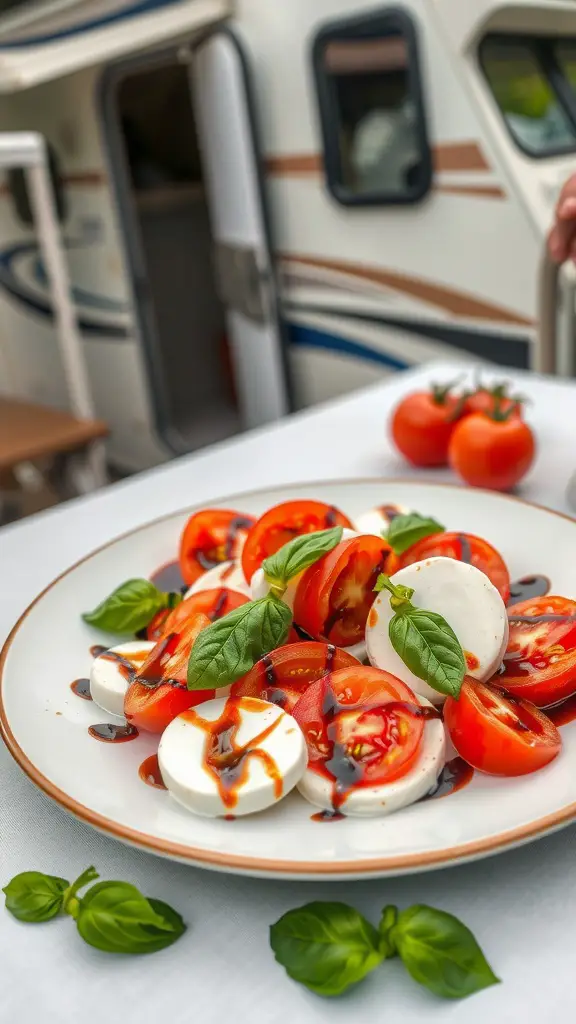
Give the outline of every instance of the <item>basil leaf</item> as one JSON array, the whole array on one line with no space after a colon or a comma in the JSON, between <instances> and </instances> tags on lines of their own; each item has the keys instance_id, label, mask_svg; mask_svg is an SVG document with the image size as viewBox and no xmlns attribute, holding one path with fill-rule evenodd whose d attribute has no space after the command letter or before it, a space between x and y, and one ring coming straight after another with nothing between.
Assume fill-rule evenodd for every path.
<instances>
[{"instance_id":1,"label":"basil leaf","mask_svg":"<svg viewBox=\"0 0 576 1024\"><path fill-rule=\"evenodd\" d=\"M132 954L141 954L155 952L172 945L187 930L183 920L174 910L161 902L145 898L134 885L121 882L112 881L98 883L89 890L80 902L76 922L79 934L88 944L106 952Z\"/></svg>"},{"instance_id":2,"label":"basil leaf","mask_svg":"<svg viewBox=\"0 0 576 1024\"><path fill-rule=\"evenodd\" d=\"M466 997L499 982L470 930L454 916L424 905L416 905L401 913L393 933L398 952L411 976L438 996L454 999Z\"/></svg>"},{"instance_id":3,"label":"basil leaf","mask_svg":"<svg viewBox=\"0 0 576 1024\"><path fill-rule=\"evenodd\" d=\"M153 583L145 579L132 579L123 584L91 612L82 614L83 621L111 633L124 634L135 633L146 627L158 611L174 606L174 595L160 592Z\"/></svg>"},{"instance_id":4,"label":"basil leaf","mask_svg":"<svg viewBox=\"0 0 576 1024\"><path fill-rule=\"evenodd\" d=\"M445 528L433 518L424 517L417 513L411 513L394 517L391 522L385 538L396 555L401 555L418 541L432 535L445 532Z\"/></svg>"},{"instance_id":5,"label":"basil leaf","mask_svg":"<svg viewBox=\"0 0 576 1024\"><path fill-rule=\"evenodd\" d=\"M392 905L389 905L383 909L379 926L380 944L380 949L386 959L397 955L397 950L394 942L393 931L398 919L398 908Z\"/></svg>"},{"instance_id":6,"label":"basil leaf","mask_svg":"<svg viewBox=\"0 0 576 1024\"><path fill-rule=\"evenodd\" d=\"M64 879L34 871L29 871L18 874L3 888L6 898L5 904L7 909L14 917L23 922L34 923L47 921L59 914L63 905L64 893L70 884Z\"/></svg>"},{"instance_id":7,"label":"basil leaf","mask_svg":"<svg viewBox=\"0 0 576 1024\"><path fill-rule=\"evenodd\" d=\"M342 538L343 530L341 526L296 537L287 543L273 555L264 560L262 566L266 580L273 586L284 589L293 578L305 570L338 545Z\"/></svg>"},{"instance_id":8,"label":"basil leaf","mask_svg":"<svg viewBox=\"0 0 576 1024\"><path fill-rule=\"evenodd\" d=\"M379 948L379 936L375 928L353 908L339 902L313 902L286 914L270 927L270 944L277 962L283 966L290 977L320 995L329 996L339 995L352 985L358 983L382 961L383 955Z\"/></svg>"},{"instance_id":9,"label":"basil leaf","mask_svg":"<svg viewBox=\"0 0 576 1024\"><path fill-rule=\"evenodd\" d=\"M285 643L292 623L292 613L289 607L270 593L267 597L241 606L201 631L192 648L188 665L188 688L192 690L217 689L232 683L249 671L258 660L275 648Z\"/></svg>"},{"instance_id":10,"label":"basil leaf","mask_svg":"<svg viewBox=\"0 0 576 1024\"><path fill-rule=\"evenodd\" d=\"M443 694L458 698L466 670L464 653L456 635L450 626L440 614L409 606L408 609L394 615L389 624L389 638L394 649L413 674L424 680L434 689Z\"/></svg>"}]
</instances>

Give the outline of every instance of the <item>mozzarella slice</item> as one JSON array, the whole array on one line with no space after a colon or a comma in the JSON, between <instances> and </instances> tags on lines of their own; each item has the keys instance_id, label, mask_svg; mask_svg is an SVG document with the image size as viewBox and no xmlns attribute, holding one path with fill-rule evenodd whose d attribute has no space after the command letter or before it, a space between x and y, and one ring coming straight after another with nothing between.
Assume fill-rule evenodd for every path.
<instances>
[{"instance_id":1,"label":"mozzarella slice","mask_svg":"<svg viewBox=\"0 0 576 1024\"><path fill-rule=\"evenodd\" d=\"M377 507L362 514L355 522L356 527L359 533L374 535L381 537L388 529L393 518L398 515L404 515L409 514L412 510L405 506L394 504L389 504Z\"/></svg>"},{"instance_id":2,"label":"mozzarella slice","mask_svg":"<svg viewBox=\"0 0 576 1024\"><path fill-rule=\"evenodd\" d=\"M381 817L414 803L425 796L434 786L445 762L446 741L443 722L439 718L425 721L420 750L417 760L405 775L393 782L367 787L351 787L342 806L337 809L347 817ZM334 782L308 767L298 787L300 794L313 805L327 811L333 810ZM430 703L422 698L414 698L419 705L431 707Z\"/></svg>"},{"instance_id":3,"label":"mozzarella slice","mask_svg":"<svg viewBox=\"0 0 576 1024\"><path fill-rule=\"evenodd\" d=\"M392 577L392 582L415 589L411 601L416 606L442 615L453 629L467 657L469 675L480 680L489 679L500 666L508 641L508 620L504 603L500 595L487 576L473 565L445 557L435 557L411 565L401 570ZM389 637L389 623L394 614L387 590L378 595L369 615L366 631L366 641L369 660L374 666L392 673L404 682L415 692L437 704L443 703L446 698L412 673L392 647Z\"/></svg>"},{"instance_id":4,"label":"mozzarella slice","mask_svg":"<svg viewBox=\"0 0 576 1024\"><path fill-rule=\"evenodd\" d=\"M250 587L245 578L240 563L235 561L227 561L207 571L193 583L186 593L185 598L202 591L224 588L239 592L250 599Z\"/></svg>"},{"instance_id":5,"label":"mozzarella slice","mask_svg":"<svg viewBox=\"0 0 576 1024\"><path fill-rule=\"evenodd\" d=\"M162 736L158 752L159 764L163 780L171 794L182 806L196 814L209 817L242 816L260 811L274 804L294 788L306 769L307 749L303 734L294 719L277 706L255 698L237 697L210 700L180 715L169 724ZM221 765L211 761L208 755L214 749L221 760Z\"/></svg>"},{"instance_id":6,"label":"mozzarella slice","mask_svg":"<svg viewBox=\"0 0 576 1024\"><path fill-rule=\"evenodd\" d=\"M114 647L100 655L94 660L90 672L90 692L93 701L106 712L123 718L124 698L131 680L131 673L137 671L144 663L156 643L148 641L130 641Z\"/></svg>"}]
</instances>

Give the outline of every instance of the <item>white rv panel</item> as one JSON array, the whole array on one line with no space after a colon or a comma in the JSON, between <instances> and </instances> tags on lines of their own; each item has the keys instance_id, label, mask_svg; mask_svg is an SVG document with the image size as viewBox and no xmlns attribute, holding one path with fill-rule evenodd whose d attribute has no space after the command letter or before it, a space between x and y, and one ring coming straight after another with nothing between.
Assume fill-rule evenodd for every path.
<instances>
[{"instance_id":1,"label":"white rv panel","mask_svg":"<svg viewBox=\"0 0 576 1024\"><path fill-rule=\"evenodd\" d=\"M239 45L229 33L216 33L194 51L192 62L193 96L197 113L198 129L204 157L207 187L214 239L227 265L233 269L234 260L246 258L254 261L253 270L260 280L253 283L263 301L262 322L257 321L238 308L228 308L228 320L240 403L244 424L254 427L281 417L288 409L274 273L267 234L259 170L259 157L252 125L247 84Z\"/></svg>"}]
</instances>

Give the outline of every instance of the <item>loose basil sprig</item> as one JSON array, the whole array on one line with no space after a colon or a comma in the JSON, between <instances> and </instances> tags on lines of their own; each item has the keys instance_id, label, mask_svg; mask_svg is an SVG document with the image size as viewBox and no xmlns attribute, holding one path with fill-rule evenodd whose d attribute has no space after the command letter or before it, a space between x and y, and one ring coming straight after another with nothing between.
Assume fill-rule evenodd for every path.
<instances>
[{"instance_id":1,"label":"loose basil sprig","mask_svg":"<svg viewBox=\"0 0 576 1024\"><path fill-rule=\"evenodd\" d=\"M249 671L259 659L286 642L292 622L292 610L271 591L265 598L250 602L235 609L200 632L191 650L188 666L188 688L192 690L218 689L234 682Z\"/></svg>"},{"instance_id":2,"label":"loose basil sprig","mask_svg":"<svg viewBox=\"0 0 576 1024\"><path fill-rule=\"evenodd\" d=\"M68 881L59 877L47 875L36 871L27 871L16 876L1 890L5 893L6 899L5 904L8 911L19 920L30 923L34 923L46 921L58 915L62 909L65 891L70 887Z\"/></svg>"},{"instance_id":3,"label":"loose basil sprig","mask_svg":"<svg viewBox=\"0 0 576 1024\"><path fill-rule=\"evenodd\" d=\"M336 547L342 539L343 528L341 526L296 537L281 548L274 554L265 559L262 565L265 578L277 595L281 597L285 591L290 581Z\"/></svg>"},{"instance_id":4,"label":"loose basil sprig","mask_svg":"<svg viewBox=\"0 0 576 1024\"><path fill-rule=\"evenodd\" d=\"M161 592L151 581L144 579L132 579L121 585L92 611L81 615L84 621L105 631L122 635L136 633L145 628L160 610L173 608L182 601L182 594Z\"/></svg>"},{"instance_id":5,"label":"loose basil sprig","mask_svg":"<svg viewBox=\"0 0 576 1024\"><path fill-rule=\"evenodd\" d=\"M374 589L379 592L385 589L391 593L390 604L395 613L389 624L389 636L393 648L414 675L425 681L434 689L443 694L458 698L466 670L466 661L460 642L450 625L441 615L418 608L411 603L414 589L393 584L388 576L381 574Z\"/></svg>"},{"instance_id":6,"label":"loose basil sprig","mask_svg":"<svg viewBox=\"0 0 576 1024\"><path fill-rule=\"evenodd\" d=\"M186 926L179 914L163 902L144 897L135 886L122 882L101 882L91 887L81 898L78 891L99 877L94 868L90 866L71 886L66 880L36 872L25 872L14 877L3 890L6 895L6 907L17 919L28 922L43 922L62 914L68 914L75 920L79 934L88 944L106 952L133 954L152 953L171 945L185 932Z\"/></svg>"},{"instance_id":7,"label":"loose basil sprig","mask_svg":"<svg viewBox=\"0 0 576 1024\"><path fill-rule=\"evenodd\" d=\"M314 902L287 913L270 928L270 943L278 963L285 968L289 976L318 994L326 996L338 995L360 981L386 958L400 956L412 977L437 995L447 998L463 998L498 982L473 935L458 919L447 913L424 906L415 906L399 914L396 907L385 907L378 932L359 912L343 903Z\"/></svg>"},{"instance_id":8,"label":"loose basil sprig","mask_svg":"<svg viewBox=\"0 0 576 1024\"><path fill-rule=\"evenodd\" d=\"M383 535L396 555L400 555L420 540L432 535L445 532L445 527L432 518L422 516L417 512L395 516L390 523L388 530Z\"/></svg>"}]
</instances>

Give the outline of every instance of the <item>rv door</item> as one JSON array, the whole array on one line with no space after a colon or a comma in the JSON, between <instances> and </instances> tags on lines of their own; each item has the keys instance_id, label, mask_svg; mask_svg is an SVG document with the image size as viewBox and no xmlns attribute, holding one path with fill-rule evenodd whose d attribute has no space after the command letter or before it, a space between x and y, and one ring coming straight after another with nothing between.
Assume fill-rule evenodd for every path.
<instances>
[{"instance_id":1,"label":"rv door","mask_svg":"<svg viewBox=\"0 0 576 1024\"><path fill-rule=\"evenodd\" d=\"M246 63L239 43L231 31L218 30L194 50L191 65L191 83L214 241L214 254L220 293L226 308L228 329L242 418L246 427L254 427L279 418L287 413L289 408L284 347L260 169L260 163Z\"/></svg>"}]
</instances>

